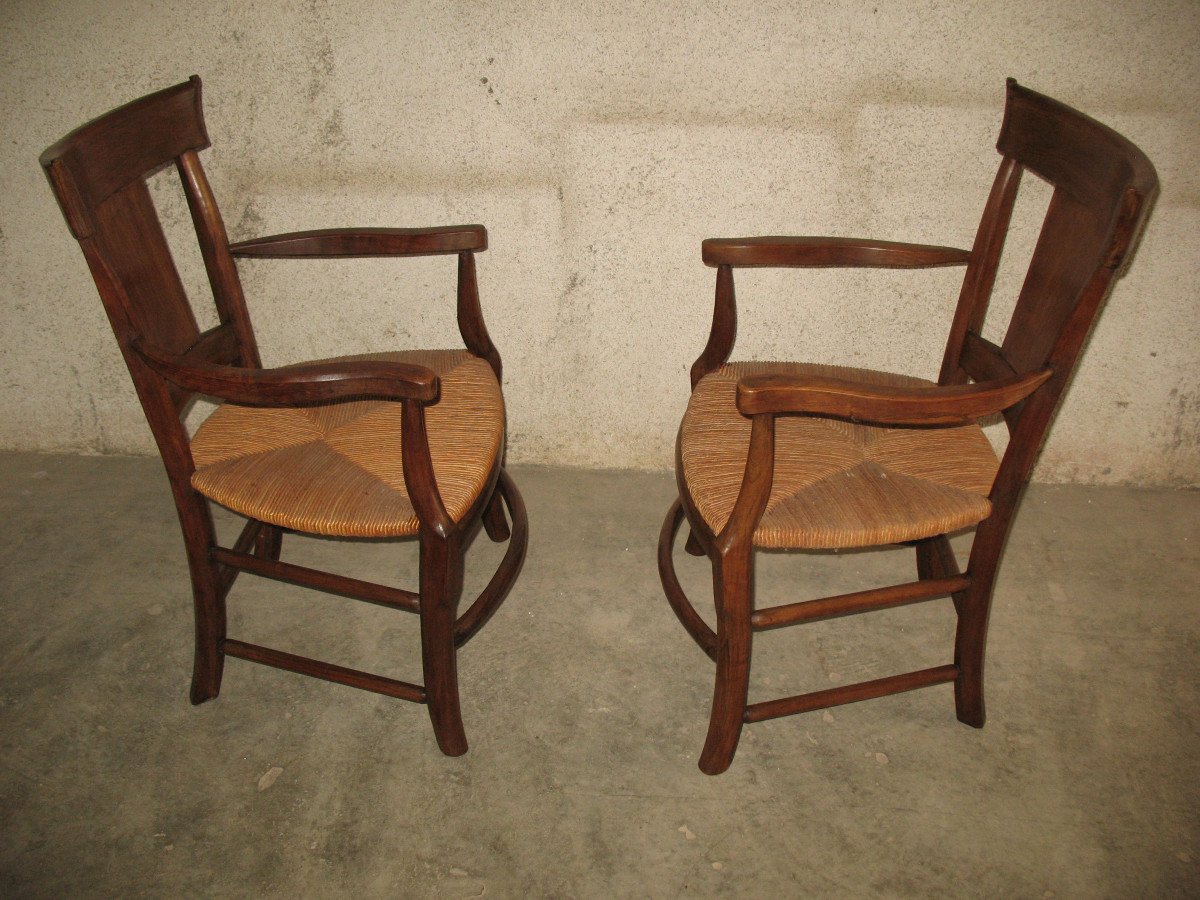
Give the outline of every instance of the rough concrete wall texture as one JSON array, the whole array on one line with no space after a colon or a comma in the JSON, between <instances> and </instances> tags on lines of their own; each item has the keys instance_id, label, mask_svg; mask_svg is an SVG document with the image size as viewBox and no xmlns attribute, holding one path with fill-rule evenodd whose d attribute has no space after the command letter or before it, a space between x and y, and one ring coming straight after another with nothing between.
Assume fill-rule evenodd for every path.
<instances>
[{"instance_id":1,"label":"rough concrete wall texture","mask_svg":"<svg viewBox=\"0 0 1200 900\"><path fill-rule=\"evenodd\" d=\"M481 295L492 334L505 359L511 460L595 467L666 468L687 393L687 369L707 339L714 279L698 256L703 237L760 234L835 234L969 246L994 172L1005 75L1108 121L1144 148L1159 169L1163 190L1135 262L1103 314L1034 477L1041 480L1182 485L1200 483L1197 289L1200 119L1200 5L1191 0L832 3L731 0L727 2L334 2L330 0L183 3L142 0L6 0L0 20L0 374L0 448L153 453L152 443L86 269L36 164L37 153L76 125L129 99L200 73L214 148L203 155L233 240L274 232L340 225L486 224L491 248L479 258ZM935 377L961 272L756 271L739 272L739 358L820 360ZM455 345L452 259L405 261L250 261L241 270L267 366L363 350ZM995 302L992 328L1002 328L1048 196L1030 177ZM208 291L172 172L154 177L184 279L200 302Z\"/></svg>"}]
</instances>

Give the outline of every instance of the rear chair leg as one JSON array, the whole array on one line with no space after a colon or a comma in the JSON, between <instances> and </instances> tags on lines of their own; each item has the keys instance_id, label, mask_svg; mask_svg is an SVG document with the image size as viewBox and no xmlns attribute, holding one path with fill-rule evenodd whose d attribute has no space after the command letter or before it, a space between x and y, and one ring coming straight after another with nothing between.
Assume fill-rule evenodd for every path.
<instances>
[{"instance_id":1,"label":"rear chair leg","mask_svg":"<svg viewBox=\"0 0 1200 900\"><path fill-rule=\"evenodd\" d=\"M457 607L462 584L462 558L457 535L443 538L426 532L420 539L420 614L424 684L429 712L438 745L447 756L460 756L468 750L461 714L458 688L454 631Z\"/></svg>"},{"instance_id":2,"label":"rear chair leg","mask_svg":"<svg viewBox=\"0 0 1200 900\"><path fill-rule=\"evenodd\" d=\"M255 543L254 554L262 558L276 561L280 558L283 533L281 528L264 523Z\"/></svg>"},{"instance_id":3,"label":"rear chair leg","mask_svg":"<svg viewBox=\"0 0 1200 900\"><path fill-rule=\"evenodd\" d=\"M713 565L714 589L717 613L717 643L715 687L709 729L698 767L706 774L716 775L728 770L738 746L747 704L752 636L750 622L752 598L753 550L749 547L735 549L717 559Z\"/></svg>"},{"instance_id":4,"label":"rear chair leg","mask_svg":"<svg viewBox=\"0 0 1200 900\"><path fill-rule=\"evenodd\" d=\"M498 483L484 512L483 519L484 528L488 536L493 542L500 543L510 539L510 529L505 517L499 484Z\"/></svg>"}]
</instances>

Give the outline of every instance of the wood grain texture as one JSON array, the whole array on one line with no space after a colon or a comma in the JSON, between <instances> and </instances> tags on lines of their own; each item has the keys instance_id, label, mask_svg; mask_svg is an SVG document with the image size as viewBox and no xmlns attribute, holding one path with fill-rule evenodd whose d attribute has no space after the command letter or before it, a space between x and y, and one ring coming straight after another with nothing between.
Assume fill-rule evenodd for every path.
<instances>
[{"instance_id":1,"label":"wood grain texture","mask_svg":"<svg viewBox=\"0 0 1200 900\"><path fill-rule=\"evenodd\" d=\"M814 415L772 415L775 447L771 495L753 533L756 547L821 549L859 547L916 539L978 523L990 513L988 495L998 466L997 456L978 425L902 427ZM794 363L729 363L703 379L692 394L680 428L678 443L682 477L697 514L714 530L723 529L744 485L753 421L737 408L737 385L753 378L775 374L787 379L832 378L866 386L906 390L937 390L931 382L874 371Z\"/></svg>"},{"instance_id":2,"label":"wood grain texture","mask_svg":"<svg viewBox=\"0 0 1200 900\"><path fill-rule=\"evenodd\" d=\"M487 248L487 233L483 225L411 228L339 228L293 232L240 241L229 246L232 255L238 257L284 258L394 257L452 254L468 251L481 251Z\"/></svg>"},{"instance_id":3,"label":"wood grain texture","mask_svg":"<svg viewBox=\"0 0 1200 900\"><path fill-rule=\"evenodd\" d=\"M759 722L784 716L813 711L955 681L958 675L957 666L947 665L795 696L751 704L746 711L746 722Z\"/></svg>"},{"instance_id":4,"label":"wood grain texture","mask_svg":"<svg viewBox=\"0 0 1200 900\"><path fill-rule=\"evenodd\" d=\"M731 265L723 264L718 267L713 318L709 338L706 346L691 368L691 385L693 390L701 379L727 362L736 338L737 319L735 287Z\"/></svg>"},{"instance_id":5,"label":"wood grain texture","mask_svg":"<svg viewBox=\"0 0 1200 900\"><path fill-rule=\"evenodd\" d=\"M44 151L39 158L51 181L73 235L79 240L90 236L93 227L90 212L114 193L191 151L203 150L209 146L201 105L201 82L196 75L190 80L131 102L81 126Z\"/></svg>"},{"instance_id":6,"label":"wood grain texture","mask_svg":"<svg viewBox=\"0 0 1200 900\"><path fill-rule=\"evenodd\" d=\"M417 703L426 703L426 691L421 686L292 654L258 645L230 639L222 642L222 650L227 655L312 677Z\"/></svg>"},{"instance_id":7,"label":"wood grain texture","mask_svg":"<svg viewBox=\"0 0 1200 900\"><path fill-rule=\"evenodd\" d=\"M220 322L228 325L236 332L241 353L238 358L226 362L252 368L262 367L236 264L229 250L227 233L214 196L196 151L190 149L178 158L177 167L192 216L203 260L212 291Z\"/></svg>"},{"instance_id":8,"label":"wood grain texture","mask_svg":"<svg viewBox=\"0 0 1200 900\"><path fill-rule=\"evenodd\" d=\"M439 390L439 378L426 367L398 362L355 359L306 364L270 369L250 369L188 360L186 356L166 353L138 338L131 345L151 369L180 388L241 404L268 406L288 406L300 404L323 403L350 398L372 398L429 402L437 398Z\"/></svg>"},{"instance_id":9,"label":"wood grain texture","mask_svg":"<svg viewBox=\"0 0 1200 900\"><path fill-rule=\"evenodd\" d=\"M374 604L415 613L420 613L420 595L416 592L390 587L278 561L223 548L215 548L213 554L215 560L233 569L252 572L257 575L293 584L309 587Z\"/></svg>"},{"instance_id":10,"label":"wood grain texture","mask_svg":"<svg viewBox=\"0 0 1200 900\"><path fill-rule=\"evenodd\" d=\"M809 414L891 425L963 425L999 412L1022 400L1048 380L1053 373L1049 369L1023 376L1014 376L981 384L919 387L859 383L847 379L777 375L750 376L739 381L737 389L737 407L742 414L750 416L761 414Z\"/></svg>"},{"instance_id":11,"label":"wood grain texture","mask_svg":"<svg viewBox=\"0 0 1200 900\"><path fill-rule=\"evenodd\" d=\"M665 595L686 630L717 664L712 713L699 767L710 775L726 770L736 751L742 724L953 681L957 719L976 728L984 725L983 667L993 586L1020 498L1095 318L1140 238L1158 187L1153 167L1137 147L1099 122L1010 80L998 146L1001 160L970 252L947 247L850 238L786 237L714 238L702 243L703 263L717 267L717 294L708 344L691 369L692 395L675 450L679 494L659 537L659 567ZM737 330L732 268L764 266L912 268L966 264L966 269L937 384L862 369L849 374L810 364L729 362ZM953 664L776 700L748 703L751 632L900 606L949 594L957 617ZM842 548L894 542L915 545L918 580L754 611L753 548ZM1007 330L999 345L981 337L1017 194L1025 170L1052 183L1052 198ZM707 554L713 567L716 628L710 628L685 595L673 570L673 538L685 518L691 529L689 549ZM1011 436L999 465L974 421L1001 412ZM976 529L967 566L961 572L947 535L969 525Z\"/></svg>"},{"instance_id":12,"label":"wood grain texture","mask_svg":"<svg viewBox=\"0 0 1200 900\"><path fill-rule=\"evenodd\" d=\"M758 236L741 238L712 238L702 242L702 259L708 266L757 267L807 267L926 268L967 264L971 257L970 251L950 247L853 238L814 236Z\"/></svg>"},{"instance_id":13,"label":"wood grain texture","mask_svg":"<svg viewBox=\"0 0 1200 900\"><path fill-rule=\"evenodd\" d=\"M231 245L198 152L209 146L200 101L200 80L196 78L136 100L77 129L42 154L41 161L72 234L78 239L163 459L182 530L191 579L195 625L191 701L199 704L219 695L227 655L428 705L438 745L453 756L467 750L458 697L456 651L497 609L517 579L528 538L527 520L516 487L502 470L504 426L500 357L487 335L476 287L473 253L487 248L487 231L480 225L421 228L321 229L262 238ZM263 370L234 257L417 256L442 253L459 255L458 321L468 350L417 355L432 365L394 359L343 358ZM420 614L424 685L415 685L228 638L226 600L241 571ZM415 534L421 546L419 590L414 592L281 562L283 528L298 524L288 514L316 510L310 520L338 536L353 536L367 497L390 492L403 496L403 516L392 515L388 533ZM174 164L180 177L215 302L218 325L200 332L145 181L152 173ZM196 463L264 437L286 414L310 432L316 418L330 426L328 452L303 453L273 457L246 479L226 471L213 484ZM480 599L460 618L455 615L462 585L463 543L487 510L489 536L511 544ZM455 415L457 382L434 363L448 354L482 377L495 396L480 407L490 426ZM198 481L235 510L249 504L249 496L283 503L255 512L276 522L251 517L231 549L217 541L209 500ZM180 417L198 393L228 400L199 430L194 444ZM360 492L330 490L349 471ZM502 498L514 519L511 532L503 518ZM395 451L386 460L378 449L386 445ZM286 427L272 438L292 440ZM363 425L371 413L383 421Z\"/></svg>"},{"instance_id":14,"label":"wood grain texture","mask_svg":"<svg viewBox=\"0 0 1200 900\"><path fill-rule=\"evenodd\" d=\"M755 631L772 629L805 622L813 622L871 611L913 604L953 594L969 587L970 579L962 576L955 576L947 578L928 579L902 584L756 610L751 616L751 623Z\"/></svg>"}]
</instances>

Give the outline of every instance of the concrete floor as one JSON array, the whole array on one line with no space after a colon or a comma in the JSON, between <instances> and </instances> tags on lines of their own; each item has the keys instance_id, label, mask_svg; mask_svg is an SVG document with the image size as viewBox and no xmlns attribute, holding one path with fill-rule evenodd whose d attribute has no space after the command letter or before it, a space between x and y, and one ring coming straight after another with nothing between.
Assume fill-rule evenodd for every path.
<instances>
[{"instance_id":1,"label":"concrete floor","mask_svg":"<svg viewBox=\"0 0 1200 900\"><path fill-rule=\"evenodd\" d=\"M505 606L460 657L469 754L457 760L439 755L423 708L230 659L220 699L193 709L187 701L192 625L184 559L165 480L156 459L1 455L0 640L0 895L13 896L424 896L475 897L871 896L1140 897L1200 894L1199 493L1071 487L1032 488L1015 529L992 617L986 729L956 723L949 685L748 727L731 771L712 779L695 769L706 721L712 667L674 620L658 586L653 547L674 484L668 475L516 468L533 527L527 567ZM758 641L752 697L760 699L949 661L952 614L947 600L769 634ZM231 635L419 681L415 618L243 576L231 595ZM764 556L759 595L771 603L846 589L910 572L910 552ZM338 562L362 577L412 579L413 546L285 540L285 558ZM468 589L478 585L497 548L480 540L468 556ZM704 593L704 563L676 553L685 583Z\"/></svg>"}]
</instances>

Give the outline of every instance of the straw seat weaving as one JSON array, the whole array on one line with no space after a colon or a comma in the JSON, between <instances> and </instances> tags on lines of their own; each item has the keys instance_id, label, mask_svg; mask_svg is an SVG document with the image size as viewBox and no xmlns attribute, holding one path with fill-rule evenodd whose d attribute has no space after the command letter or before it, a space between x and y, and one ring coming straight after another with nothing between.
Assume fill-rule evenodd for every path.
<instances>
[{"instance_id":1,"label":"straw seat weaving","mask_svg":"<svg viewBox=\"0 0 1200 900\"><path fill-rule=\"evenodd\" d=\"M987 498L999 462L979 426L895 429L814 416L784 416L777 418L774 479L767 508L754 534L754 545L766 548L850 548L908 541L948 532L980 522L992 508ZM915 386L931 384L920 379L865 370L811 364L739 362L724 365L701 380L694 390L680 432L681 457L686 486L699 513L714 532L720 532L730 516L743 482L752 422L736 408L737 379L754 375L781 374L835 377L882 385Z\"/></svg>"},{"instance_id":2,"label":"straw seat weaving","mask_svg":"<svg viewBox=\"0 0 1200 900\"><path fill-rule=\"evenodd\" d=\"M271 524L310 533L350 537L398 537L417 533L418 519L405 486L401 453L401 403L392 401L364 400L313 406L276 408L224 404L202 424L191 445L196 467L191 483L199 492L235 512ZM426 422L432 463L442 500L452 520L460 521L485 488L495 466L504 435L504 409L500 388L487 362L465 351L444 350L369 354L350 358L411 363L428 367L440 377L440 398L426 408Z\"/></svg>"},{"instance_id":3,"label":"straw seat weaving","mask_svg":"<svg viewBox=\"0 0 1200 900\"><path fill-rule=\"evenodd\" d=\"M231 243L199 155L210 146L203 114L199 77L131 101L74 130L44 152L40 159L69 226L85 255L164 462L184 539L196 622L190 700L199 705L218 696L229 656L426 706L441 752L460 757L468 748L459 695L457 655L504 602L522 567L528 543L528 518L519 490L504 468L505 410L500 386L503 362L486 329L476 273L476 256L487 249L487 230L482 224L322 228L256 236ZM462 349L375 353L264 369L238 270L239 259L317 260L441 257L444 276L457 269L454 303ZM412 614L419 619L422 684L412 683L232 637L226 603L241 575L275 580ZM350 538L411 539L417 546L416 591L285 560L291 532ZM191 217L215 308L200 320L176 268L149 178L173 165ZM506 550L477 596L463 597L465 553L478 528ZM224 546L215 530L214 502L246 517L239 534ZM197 395L224 401L191 436L187 416ZM331 299L340 304L348 299L338 290Z\"/></svg>"},{"instance_id":4,"label":"straw seat weaving","mask_svg":"<svg viewBox=\"0 0 1200 900\"><path fill-rule=\"evenodd\" d=\"M716 237L703 240L700 259L717 270L712 322L707 342L689 371L692 393L679 433L676 464L680 495L669 508L659 538L658 563L664 594L686 631L716 665L711 714L699 768L712 776L732 763L744 725L952 682L957 719L976 728L985 722L983 674L988 619L997 569L1023 491L1094 318L1136 245L1159 184L1152 164L1135 145L1091 117L1009 80L997 149L1001 157L972 248L813 234ZM936 383L859 369L791 363L729 363L737 337L736 269L752 268L922 269L966 266ZM942 664L751 703L751 646L760 632L944 599L956 618L953 657ZM863 548L908 543L915 553L916 579L764 607L755 595L756 550ZM1023 177L1047 181L1054 190L1008 322L988 324L988 308ZM686 552L711 564L714 625L690 601L675 568L673 545L686 521ZM999 460L978 424L1001 416L1009 435ZM950 539L958 529L973 532L965 567Z\"/></svg>"}]
</instances>

